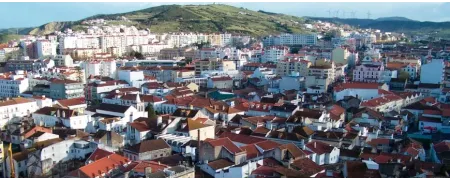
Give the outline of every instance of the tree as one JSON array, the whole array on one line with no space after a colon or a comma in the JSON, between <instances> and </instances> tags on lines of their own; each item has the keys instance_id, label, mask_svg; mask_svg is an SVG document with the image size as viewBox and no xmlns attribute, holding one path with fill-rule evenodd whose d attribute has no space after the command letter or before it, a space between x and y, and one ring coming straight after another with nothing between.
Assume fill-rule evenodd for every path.
<instances>
[{"instance_id":1,"label":"tree","mask_svg":"<svg viewBox=\"0 0 450 180\"><path fill-rule=\"evenodd\" d=\"M409 73L404 71L400 71L398 77L398 79L406 80L409 79Z\"/></svg>"},{"instance_id":2,"label":"tree","mask_svg":"<svg viewBox=\"0 0 450 180\"><path fill-rule=\"evenodd\" d=\"M157 117L157 116L154 110L152 105L150 104L149 103L147 111L148 113L148 118L152 119L156 119Z\"/></svg>"},{"instance_id":3,"label":"tree","mask_svg":"<svg viewBox=\"0 0 450 180\"><path fill-rule=\"evenodd\" d=\"M294 47L290 48L290 53L293 54L297 54L299 52L300 48L298 47Z\"/></svg>"},{"instance_id":4,"label":"tree","mask_svg":"<svg viewBox=\"0 0 450 180\"><path fill-rule=\"evenodd\" d=\"M190 64L192 62L192 58L190 57L189 57L185 59L185 63L188 64Z\"/></svg>"}]
</instances>

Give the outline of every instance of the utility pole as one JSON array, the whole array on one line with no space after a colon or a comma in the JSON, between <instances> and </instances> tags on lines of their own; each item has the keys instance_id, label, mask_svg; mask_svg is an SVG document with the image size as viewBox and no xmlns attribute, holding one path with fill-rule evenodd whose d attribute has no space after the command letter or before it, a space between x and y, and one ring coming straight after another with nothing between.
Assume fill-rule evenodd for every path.
<instances>
[{"instance_id":1,"label":"utility pole","mask_svg":"<svg viewBox=\"0 0 450 180\"><path fill-rule=\"evenodd\" d=\"M367 14L368 19L370 19L372 14L371 13L369 10Z\"/></svg>"}]
</instances>

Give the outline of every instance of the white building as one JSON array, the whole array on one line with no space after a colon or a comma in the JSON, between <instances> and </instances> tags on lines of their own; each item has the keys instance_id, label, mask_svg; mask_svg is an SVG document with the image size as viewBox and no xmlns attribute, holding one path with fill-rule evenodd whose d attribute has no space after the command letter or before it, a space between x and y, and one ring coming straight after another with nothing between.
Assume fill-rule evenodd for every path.
<instances>
[{"instance_id":1,"label":"white building","mask_svg":"<svg viewBox=\"0 0 450 180\"><path fill-rule=\"evenodd\" d=\"M379 87L378 83L364 83L355 82L351 83L344 83L340 84L335 87L334 86L334 91L333 95L336 102L337 101L344 99L345 96L351 96L356 97L363 100L366 100L375 98L379 96L379 92L378 91Z\"/></svg>"},{"instance_id":2,"label":"white building","mask_svg":"<svg viewBox=\"0 0 450 180\"><path fill-rule=\"evenodd\" d=\"M430 62L428 62L428 63L421 66L420 77L420 81L421 83L438 84L442 84L444 79L445 66L444 61L443 59L434 59Z\"/></svg>"},{"instance_id":3,"label":"white building","mask_svg":"<svg viewBox=\"0 0 450 180\"><path fill-rule=\"evenodd\" d=\"M148 82L144 80L144 75L143 71L134 69L130 70L122 69L118 71L118 76L119 80L123 80L127 82L133 87L139 88L143 85L142 84Z\"/></svg>"},{"instance_id":4,"label":"white building","mask_svg":"<svg viewBox=\"0 0 450 180\"><path fill-rule=\"evenodd\" d=\"M38 108L37 102L28 99L22 98L14 98L1 102L0 103L0 127L4 127L8 122L10 120L15 117L23 117L29 115L37 110Z\"/></svg>"},{"instance_id":5,"label":"white building","mask_svg":"<svg viewBox=\"0 0 450 180\"><path fill-rule=\"evenodd\" d=\"M337 147L334 147L328 144L318 141L314 141L305 145L305 150L307 150L314 153L309 157L318 165L330 164L334 164L338 162L339 161L339 157L340 151Z\"/></svg>"},{"instance_id":6,"label":"white building","mask_svg":"<svg viewBox=\"0 0 450 180\"><path fill-rule=\"evenodd\" d=\"M317 42L317 35L315 34L281 34L280 37L280 44L283 45L315 45Z\"/></svg>"},{"instance_id":7,"label":"white building","mask_svg":"<svg viewBox=\"0 0 450 180\"><path fill-rule=\"evenodd\" d=\"M271 62L277 63L279 61L283 60L286 54L287 55L289 52L289 48L285 46L273 46L265 48L261 57L261 61L262 63Z\"/></svg>"},{"instance_id":8,"label":"white building","mask_svg":"<svg viewBox=\"0 0 450 180\"><path fill-rule=\"evenodd\" d=\"M22 93L28 90L29 86L28 77L27 79L25 75L23 70L19 70L14 73L15 74L6 73L0 74L0 97L17 97Z\"/></svg>"},{"instance_id":9,"label":"white building","mask_svg":"<svg viewBox=\"0 0 450 180\"><path fill-rule=\"evenodd\" d=\"M57 54L56 51L56 50L58 43L49 41L50 40L40 40L36 41L36 46L37 52L36 50L37 56L37 58L39 58L47 56L54 56Z\"/></svg>"},{"instance_id":10,"label":"white building","mask_svg":"<svg viewBox=\"0 0 450 180\"><path fill-rule=\"evenodd\" d=\"M116 62L113 60L102 60L100 61L90 61L86 62L86 69L85 67L86 72L86 76L88 77L92 75L93 76L100 76L105 77L116 78L116 67L117 69Z\"/></svg>"},{"instance_id":11,"label":"white building","mask_svg":"<svg viewBox=\"0 0 450 180\"><path fill-rule=\"evenodd\" d=\"M71 129L85 129L89 121L90 123L91 119L92 118L88 115L82 114L74 110L65 109L61 108L53 107L45 107L38 110L32 114L33 119L35 124L40 126L47 127L53 127L59 124Z\"/></svg>"},{"instance_id":12,"label":"white building","mask_svg":"<svg viewBox=\"0 0 450 180\"><path fill-rule=\"evenodd\" d=\"M84 159L88 157L87 155L91 153L96 149L96 145L87 141L82 140L68 139L60 142L56 142L36 151L30 153L27 162L26 166L28 174L28 177L34 177L45 174L49 173L53 168L58 168L55 162L61 163L62 162L66 162L73 159Z\"/></svg>"},{"instance_id":13,"label":"white building","mask_svg":"<svg viewBox=\"0 0 450 180\"><path fill-rule=\"evenodd\" d=\"M55 64L55 66L60 66L73 67L73 60L71 56L69 55L58 55L54 56L53 60Z\"/></svg>"}]
</instances>

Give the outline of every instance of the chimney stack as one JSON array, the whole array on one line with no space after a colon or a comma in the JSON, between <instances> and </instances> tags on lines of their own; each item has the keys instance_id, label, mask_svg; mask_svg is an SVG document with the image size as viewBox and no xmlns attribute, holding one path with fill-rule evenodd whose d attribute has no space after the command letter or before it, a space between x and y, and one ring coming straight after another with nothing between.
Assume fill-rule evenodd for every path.
<instances>
[{"instance_id":1,"label":"chimney stack","mask_svg":"<svg viewBox=\"0 0 450 180\"><path fill-rule=\"evenodd\" d=\"M162 116L158 116L157 119L157 125L163 124L162 123Z\"/></svg>"},{"instance_id":2,"label":"chimney stack","mask_svg":"<svg viewBox=\"0 0 450 180\"><path fill-rule=\"evenodd\" d=\"M197 139L198 143L196 151L196 158L197 162L200 162L200 154L202 154L201 142L201 138L200 129L197 129Z\"/></svg>"},{"instance_id":3,"label":"chimney stack","mask_svg":"<svg viewBox=\"0 0 450 180\"><path fill-rule=\"evenodd\" d=\"M314 141L314 148L317 148L316 143L316 141Z\"/></svg>"}]
</instances>

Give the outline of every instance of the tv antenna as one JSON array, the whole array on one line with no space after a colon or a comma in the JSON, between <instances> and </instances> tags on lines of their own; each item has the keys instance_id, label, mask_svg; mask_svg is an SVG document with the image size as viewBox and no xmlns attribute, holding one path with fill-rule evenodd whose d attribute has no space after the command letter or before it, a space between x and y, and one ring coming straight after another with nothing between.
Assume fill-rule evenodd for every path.
<instances>
[{"instance_id":1,"label":"tv antenna","mask_svg":"<svg viewBox=\"0 0 450 180\"><path fill-rule=\"evenodd\" d=\"M357 11L351 11L351 16L352 18L356 18L356 14L355 16L356 12Z\"/></svg>"},{"instance_id":2,"label":"tv antenna","mask_svg":"<svg viewBox=\"0 0 450 180\"><path fill-rule=\"evenodd\" d=\"M329 11L325 11L328 12L330 19L332 17L331 13L331 9L327 10Z\"/></svg>"},{"instance_id":3,"label":"tv antenna","mask_svg":"<svg viewBox=\"0 0 450 180\"><path fill-rule=\"evenodd\" d=\"M369 20L370 18L372 14L371 15L370 11L368 11L367 16Z\"/></svg>"}]
</instances>

